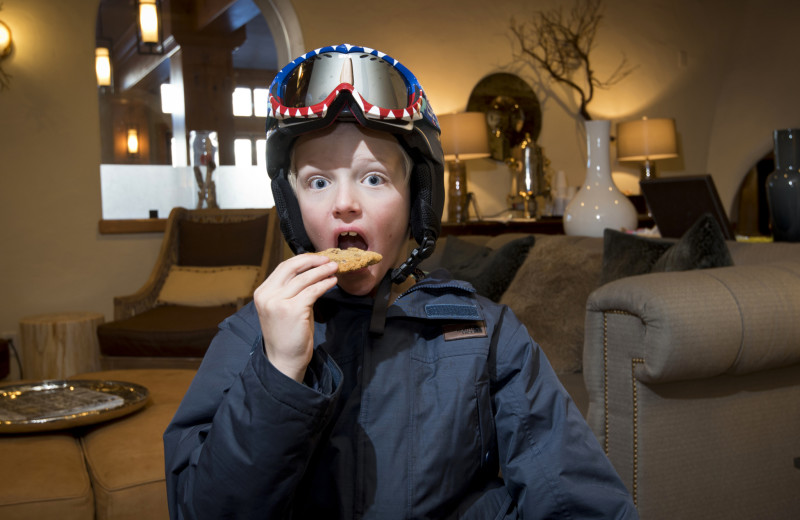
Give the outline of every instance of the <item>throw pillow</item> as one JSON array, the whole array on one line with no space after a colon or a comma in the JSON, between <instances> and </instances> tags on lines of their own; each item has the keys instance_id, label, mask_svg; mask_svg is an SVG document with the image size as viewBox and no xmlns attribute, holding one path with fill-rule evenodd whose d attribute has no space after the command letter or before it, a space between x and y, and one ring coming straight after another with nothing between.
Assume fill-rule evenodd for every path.
<instances>
[{"instance_id":1,"label":"throw pillow","mask_svg":"<svg viewBox=\"0 0 800 520\"><path fill-rule=\"evenodd\" d=\"M238 298L252 296L259 268L255 266L199 267L172 266L157 298L157 304L168 304L194 306L215 306L236 303Z\"/></svg>"},{"instance_id":2,"label":"throw pillow","mask_svg":"<svg viewBox=\"0 0 800 520\"><path fill-rule=\"evenodd\" d=\"M557 235L537 236L536 246L532 249L499 303L509 306L544 352L557 374L581 372L584 335L585 305L590 293L597 288L602 260L602 251L599 238Z\"/></svg>"},{"instance_id":3,"label":"throw pillow","mask_svg":"<svg viewBox=\"0 0 800 520\"><path fill-rule=\"evenodd\" d=\"M604 248L601 284L625 277L653 272L680 271L729 266L734 264L721 229L715 218L710 214L703 214L677 242L636 236L609 229L604 231Z\"/></svg>"},{"instance_id":4,"label":"throw pillow","mask_svg":"<svg viewBox=\"0 0 800 520\"><path fill-rule=\"evenodd\" d=\"M447 237L442 258L442 266L449 270L454 278L466 281L473 285L477 293L497 302L509 286L517 271L524 261L535 240L534 236L527 236L513 240L494 250L488 247L472 243L459 239L454 234Z\"/></svg>"}]
</instances>

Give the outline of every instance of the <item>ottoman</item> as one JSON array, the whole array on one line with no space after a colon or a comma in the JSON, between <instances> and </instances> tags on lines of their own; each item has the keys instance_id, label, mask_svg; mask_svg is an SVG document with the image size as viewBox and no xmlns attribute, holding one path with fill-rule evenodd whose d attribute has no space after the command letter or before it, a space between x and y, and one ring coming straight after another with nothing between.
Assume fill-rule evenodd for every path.
<instances>
[{"instance_id":1,"label":"ottoman","mask_svg":"<svg viewBox=\"0 0 800 520\"><path fill-rule=\"evenodd\" d=\"M0 489L0 518L5 520L39 518L103 520L120 519L168 519L162 435L194 376L196 370L180 369L128 369L77 374L69 379L95 379L127 381L148 387L150 398L146 406L131 415L85 427L49 433L18 435L0 435L0 458L6 468L12 468Z\"/></svg>"}]
</instances>

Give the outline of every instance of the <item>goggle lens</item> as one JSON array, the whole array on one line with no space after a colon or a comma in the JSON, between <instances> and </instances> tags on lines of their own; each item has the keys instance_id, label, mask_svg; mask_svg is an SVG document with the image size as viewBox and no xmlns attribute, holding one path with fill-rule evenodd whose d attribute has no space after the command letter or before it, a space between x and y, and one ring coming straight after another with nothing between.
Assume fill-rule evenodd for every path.
<instances>
[{"instance_id":1,"label":"goggle lens","mask_svg":"<svg viewBox=\"0 0 800 520\"><path fill-rule=\"evenodd\" d=\"M401 73L389 63L379 57L365 53L325 52L307 59L290 72L280 86L282 92L273 92L284 107L297 108L310 107L323 102L341 83L350 83L367 102L384 109L405 109L415 101L418 91L409 92L409 88Z\"/></svg>"}]
</instances>

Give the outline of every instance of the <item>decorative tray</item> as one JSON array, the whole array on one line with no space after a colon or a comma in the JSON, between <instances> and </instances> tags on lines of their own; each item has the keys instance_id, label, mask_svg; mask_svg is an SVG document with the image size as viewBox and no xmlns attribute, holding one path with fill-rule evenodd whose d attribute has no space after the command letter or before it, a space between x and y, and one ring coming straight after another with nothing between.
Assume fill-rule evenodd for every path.
<instances>
[{"instance_id":1,"label":"decorative tray","mask_svg":"<svg viewBox=\"0 0 800 520\"><path fill-rule=\"evenodd\" d=\"M0 387L0 433L27 433L63 429L92 424L127 415L141 408L146 404L149 394L147 388L137 384L120 381L86 380L47 380Z\"/></svg>"}]
</instances>

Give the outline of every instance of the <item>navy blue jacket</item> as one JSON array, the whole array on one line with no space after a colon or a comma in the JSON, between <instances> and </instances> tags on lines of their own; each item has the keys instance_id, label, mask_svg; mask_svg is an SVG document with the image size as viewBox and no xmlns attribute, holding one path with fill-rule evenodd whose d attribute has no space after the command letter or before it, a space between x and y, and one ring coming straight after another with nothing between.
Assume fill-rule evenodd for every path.
<instances>
[{"instance_id":1,"label":"navy blue jacket","mask_svg":"<svg viewBox=\"0 0 800 520\"><path fill-rule=\"evenodd\" d=\"M469 284L448 279L441 271L416 284L388 308L384 335L369 334L372 298L349 296L336 288L328 292L315 306L315 352L303 385L281 374L265 357L256 311L252 303L224 322L164 436L169 507L172 518L261 518L439 518L636 518L630 496L536 343L509 309L477 296Z\"/></svg>"}]
</instances>

